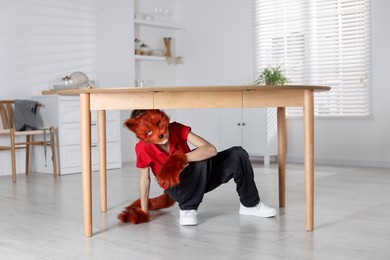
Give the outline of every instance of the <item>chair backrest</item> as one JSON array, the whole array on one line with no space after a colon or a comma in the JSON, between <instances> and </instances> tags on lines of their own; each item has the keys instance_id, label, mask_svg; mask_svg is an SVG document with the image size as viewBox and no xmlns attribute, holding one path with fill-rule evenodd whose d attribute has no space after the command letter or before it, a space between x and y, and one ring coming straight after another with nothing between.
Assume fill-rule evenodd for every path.
<instances>
[{"instance_id":1,"label":"chair backrest","mask_svg":"<svg viewBox=\"0 0 390 260\"><path fill-rule=\"evenodd\" d=\"M0 100L0 114L2 126L3 129L9 129L14 128L13 111L13 107L14 101L12 100Z\"/></svg>"}]
</instances>

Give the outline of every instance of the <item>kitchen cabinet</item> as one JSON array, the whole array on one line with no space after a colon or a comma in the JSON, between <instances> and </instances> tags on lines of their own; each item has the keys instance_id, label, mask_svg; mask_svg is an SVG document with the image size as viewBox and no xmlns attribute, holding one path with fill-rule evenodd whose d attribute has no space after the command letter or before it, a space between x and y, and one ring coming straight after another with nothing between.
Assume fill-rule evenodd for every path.
<instances>
[{"instance_id":1,"label":"kitchen cabinet","mask_svg":"<svg viewBox=\"0 0 390 260\"><path fill-rule=\"evenodd\" d=\"M81 157L80 134L80 106L79 97L67 96L50 95L33 98L42 104L40 111L44 125L52 125L57 127L57 138L59 162L59 171L61 175L81 172ZM119 111L106 111L107 161L107 169L120 168L121 164L120 123L120 116ZM98 170L97 123L97 115L96 111L91 111L92 153L92 170ZM42 162L44 162L43 153L35 153L39 155L34 160L35 170L39 172L43 172L47 171Z\"/></svg>"},{"instance_id":2,"label":"kitchen cabinet","mask_svg":"<svg viewBox=\"0 0 390 260\"><path fill-rule=\"evenodd\" d=\"M276 114L275 110L269 110L261 108L248 108L244 109L219 109L219 145L220 151L235 146L242 146L248 152L250 156L259 156L264 158L264 163L269 165L271 156L277 156L277 137Z\"/></svg>"},{"instance_id":3,"label":"kitchen cabinet","mask_svg":"<svg viewBox=\"0 0 390 260\"><path fill-rule=\"evenodd\" d=\"M227 149L234 146L241 146L248 152L251 157L262 157L264 163L268 165L272 156L277 156L277 140L276 111L259 108L248 108L244 109L238 108L224 108L222 109L186 109L178 110L176 114L178 122L182 123L191 127L193 132L201 136L211 143L220 151Z\"/></svg>"}]
</instances>

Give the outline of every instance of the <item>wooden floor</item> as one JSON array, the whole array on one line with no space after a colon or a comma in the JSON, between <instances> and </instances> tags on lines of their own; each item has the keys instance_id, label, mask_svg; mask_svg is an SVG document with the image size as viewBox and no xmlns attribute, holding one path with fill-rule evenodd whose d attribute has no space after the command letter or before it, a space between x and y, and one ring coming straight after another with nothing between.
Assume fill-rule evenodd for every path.
<instances>
[{"instance_id":1,"label":"wooden floor","mask_svg":"<svg viewBox=\"0 0 390 260\"><path fill-rule=\"evenodd\" d=\"M199 211L199 225L194 227L181 227L178 223L178 206L152 213L152 221L146 224L134 225L118 223L116 217L122 208L138 197L138 173L132 164L121 169L108 171L108 213L99 213L98 174L93 174L93 203L94 237L84 238L81 193L81 174L68 175L55 178L50 175L33 173L28 176L18 175L17 183L13 184L10 176L0 176L0 259L185 259L300 259L366 259L390 259L390 169L362 168L349 168L322 166L315 166L315 232L305 232L305 214L303 172L303 165L289 164L287 168L286 209L279 210L279 214L276 218L266 219L238 215L239 204L235 190L235 184L231 182L206 195ZM277 206L277 165L266 167L255 163L256 180L262 200L273 206ZM152 188L152 195L160 195L160 189L154 184Z\"/></svg>"}]
</instances>

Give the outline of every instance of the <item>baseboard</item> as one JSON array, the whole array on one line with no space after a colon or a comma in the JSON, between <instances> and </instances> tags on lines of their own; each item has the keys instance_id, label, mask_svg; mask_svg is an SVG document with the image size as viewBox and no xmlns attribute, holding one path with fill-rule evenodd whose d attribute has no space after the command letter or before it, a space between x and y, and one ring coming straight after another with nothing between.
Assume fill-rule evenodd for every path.
<instances>
[{"instance_id":1,"label":"baseboard","mask_svg":"<svg viewBox=\"0 0 390 260\"><path fill-rule=\"evenodd\" d=\"M346 159L324 158L315 158L315 164L327 165L338 166L344 166L361 167L365 167L386 168L390 168L390 162L388 161L384 161L362 160L354 160ZM288 156L287 157L286 159L288 163L302 163L304 162L304 158L302 157Z\"/></svg>"}]
</instances>

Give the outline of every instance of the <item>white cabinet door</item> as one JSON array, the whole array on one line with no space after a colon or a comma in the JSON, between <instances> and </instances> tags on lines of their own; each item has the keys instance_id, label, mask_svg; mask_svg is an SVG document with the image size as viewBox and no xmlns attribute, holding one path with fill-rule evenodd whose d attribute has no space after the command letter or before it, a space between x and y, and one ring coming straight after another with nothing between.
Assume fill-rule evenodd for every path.
<instances>
[{"instance_id":1,"label":"white cabinet door","mask_svg":"<svg viewBox=\"0 0 390 260\"><path fill-rule=\"evenodd\" d=\"M242 109L220 109L219 118L220 123L219 136L219 150L224 150L234 146L242 146Z\"/></svg>"},{"instance_id":2,"label":"white cabinet door","mask_svg":"<svg viewBox=\"0 0 390 260\"><path fill-rule=\"evenodd\" d=\"M276 140L269 142L268 138L269 124L273 120L267 120L267 110L262 108L249 108L245 109L220 109L219 118L220 124L219 135L220 151L234 146L242 146L251 156L263 156L268 157L276 154Z\"/></svg>"},{"instance_id":3,"label":"white cabinet door","mask_svg":"<svg viewBox=\"0 0 390 260\"><path fill-rule=\"evenodd\" d=\"M243 109L242 118L242 146L246 149L249 154L261 156L266 155L266 148L267 144L266 139L266 113L265 109L259 108L250 108L246 109Z\"/></svg>"},{"instance_id":4,"label":"white cabinet door","mask_svg":"<svg viewBox=\"0 0 390 260\"><path fill-rule=\"evenodd\" d=\"M58 103L58 108L59 112L58 119L60 123L67 123L80 122L80 103L79 99L75 100L68 100L61 98Z\"/></svg>"}]
</instances>

